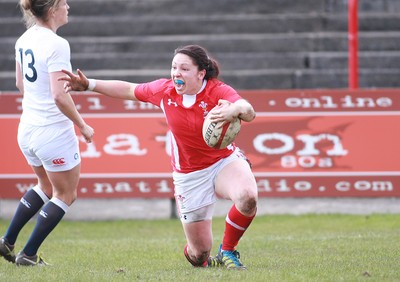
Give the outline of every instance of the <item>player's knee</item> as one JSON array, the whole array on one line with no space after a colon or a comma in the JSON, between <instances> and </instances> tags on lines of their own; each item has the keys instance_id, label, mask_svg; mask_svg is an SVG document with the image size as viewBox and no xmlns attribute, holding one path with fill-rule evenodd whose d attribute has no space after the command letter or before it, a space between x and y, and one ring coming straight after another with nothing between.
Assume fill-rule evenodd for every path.
<instances>
[{"instance_id":1,"label":"player's knee","mask_svg":"<svg viewBox=\"0 0 400 282\"><path fill-rule=\"evenodd\" d=\"M73 202L77 199L77 191L72 191L68 193L56 193L53 195L62 201L69 206L71 206Z\"/></svg>"},{"instance_id":2,"label":"player's knee","mask_svg":"<svg viewBox=\"0 0 400 282\"><path fill-rule=\"evenodd\" d=\"M71 206L73 202L77 199L77 192L75 191L73 192L67 194L69 195L65 195L65 201L68 206Z\"/></svg>"},{"instance_id":3,"label":"player's knee","mask_svg":"<svg viewBox=\"0 0 400 282\"><path fill-rule=\"evenodd\" d=\"M77 197L76 194L72 199L71 197L70 203L69 201L68 206L70 206L76 201Z\"/></svg>"},{"instance_id":4,"label":"player's knee","mask_svg":"<svg viewBox=\"0 0 400 282\"><path fill-rule=\"evenodd\" d=\"M254 213L257 208L257 198L255 197L249 197L246 201L244 207L246 213L249 214Z\"/></svg>"},{"instance_id":5,"label":"player's knee","mask_svg":"<svg viewBox=\"0 0 400 282\"><path fill-rule=\"evenodd\" d=\"M257 205L258 199L257 195L252 193L247 193L243 195L240 200L238 204L237 202L236 205L240 212L245 215L253 215L257 209Z\"/></svg>"},{"instance_id":6,"label":"player's knee","mask_svg":"<svg viewBox=\"0 0 400 282\"><path fill-rule=\"evenodd\" d=\"M199 252L197 252L191 251L194 252L189 254L189 253L187 249L187 244L184 249L184 252L185 256L187 259L193 266L198 267L203 267L207 261L209 256L209 251Z\"/></svg>"},{"instance_id":7,"label":"player's knee","mask_svg":"<svg viewBox=\"0 0 400 282\"><path fill-rule=\"evenodd\" d=\"M197 267L198 266L204 266L204 264L207 260L209 256L209 253L207 252L203 252L199 254L195 254L194 257L194 261Z\"/></svg>"}]
</instances>

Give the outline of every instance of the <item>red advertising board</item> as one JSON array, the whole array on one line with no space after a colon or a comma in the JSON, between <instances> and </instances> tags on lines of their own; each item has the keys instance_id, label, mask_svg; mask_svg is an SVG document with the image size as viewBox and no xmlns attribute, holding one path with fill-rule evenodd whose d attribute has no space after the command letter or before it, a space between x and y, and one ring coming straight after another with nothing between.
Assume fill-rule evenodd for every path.
<instances>
[{"instance_id":1,"label":"red advertising board","mask_svg":"<svg viewBox=\"0 0 400 282\"><path fill-rule=\"evenodd\" d=\"M302 90L240 91L241 95L253 104L258 116L252 123L242 123L242 129L235 142L247 155L251 161L261 197L400 197L400 145L400 114L400 89L381 89L377 90ZM87 144L81 140L82 172L78 193L80 198L111 198L134 197L159 198L173 196L167 125L161 111L152 105L136 102L113 99L92 93L74 93L73 97L80 111L88 123L96 129L94 143ZM18 123L21 111L21 96L16 93L0 93L0 122L3 136L0 140L0 148L3 160L0 164L0 198L19 198L23 192L35 183L35 177L19 150L16 139Z\"/></svg>"}]
</instances>

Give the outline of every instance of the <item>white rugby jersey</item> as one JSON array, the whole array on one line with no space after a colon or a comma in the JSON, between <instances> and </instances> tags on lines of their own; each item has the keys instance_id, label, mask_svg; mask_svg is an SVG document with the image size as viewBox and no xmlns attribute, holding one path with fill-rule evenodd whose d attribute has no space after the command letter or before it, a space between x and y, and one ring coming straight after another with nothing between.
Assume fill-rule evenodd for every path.
<instances>
[{"instance_id":1,"label":"white rugby jersey","mask_svg":"<svg viewBox=\"0 0 400 282\"><path fill-rule=\"evenodd\" d=\"M22 102L23 112L21 116L21 121L28 124L41 126L69 120L57 107L52 96L50 85L50 78L49 74L64 69L71 71L72 69L70 61L70 47L68 41L54 33L52 30L34 25L26 31L16 42L15 47L16 61L20 64L22 72L24 88L24 94Z\"/></svg>"}]
</instances>

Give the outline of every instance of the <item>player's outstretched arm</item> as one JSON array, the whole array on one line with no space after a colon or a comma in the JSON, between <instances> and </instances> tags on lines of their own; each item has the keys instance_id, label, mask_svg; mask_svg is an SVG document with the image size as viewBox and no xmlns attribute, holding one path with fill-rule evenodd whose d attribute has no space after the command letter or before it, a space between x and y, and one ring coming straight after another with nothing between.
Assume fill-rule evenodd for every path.
<instances>
[{"instance_id":1,"label":"player's outstretched arm","mask_svg":"<svg viewBox=\"0 0 400 282\"><path fill-rule=\"evenodd\" d=\"M65 81L64 88L66 92L73 91L94 91L107 96L120 99L131 100L137 100L134 94L134 91L137 85L137 84L124 81L116 80L102 80L88 79L82 71L78 69L76 74L73 73L67 70L62 70L62 72L67 75L58 79L64 81Z\"/></svg>"},{"instance_id":2,"label":"player's outstretched arm","mask_svg":"<svg viewBox=\"0 0 400 282\"><path fill-rule=\"evenodd\" d=\"M66 70L62 70L63 73L67 75L68 76L63 76L58 79L60 80L67 81L64 85L66 92L73 91L83 91L88 90L89 85L89 81L87 77L83 74L83 72L78 69L77 70L77 75L76 75L71 72Z\"/></svg>"}]
</instances>

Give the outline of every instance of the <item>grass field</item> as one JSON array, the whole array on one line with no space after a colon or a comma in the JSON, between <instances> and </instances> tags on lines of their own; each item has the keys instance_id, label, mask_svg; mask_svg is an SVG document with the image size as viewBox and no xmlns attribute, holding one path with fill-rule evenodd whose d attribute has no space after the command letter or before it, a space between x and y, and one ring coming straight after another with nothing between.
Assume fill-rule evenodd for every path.
<instances>
[{"instance_id":1,"label":"grass field","mask_svg":"<svg viewBox=\"0 0 400 282\"><path fill-rule=\"evenodd\" d=\"M247 271L231 271L221 268L200 269L191 267L184 257L182 251L185 240L179 220L84 222L62 221L44 243L40 251L52 267L18 267L3 260L0 261L0 281L400 281L400 215L376 215L368 216L352 215L276 215L258 216L254 221L239 245L238 249L241 253L242 261L248 267ZM224 218L215 218L213 223L214 241L213 253L217 252L223 231ZM16 249L20 251L34 224L29 223L20 234ZM2 220L0 224L0 234L4 233L9 221Z\"/></svg>"}]
</instances>

